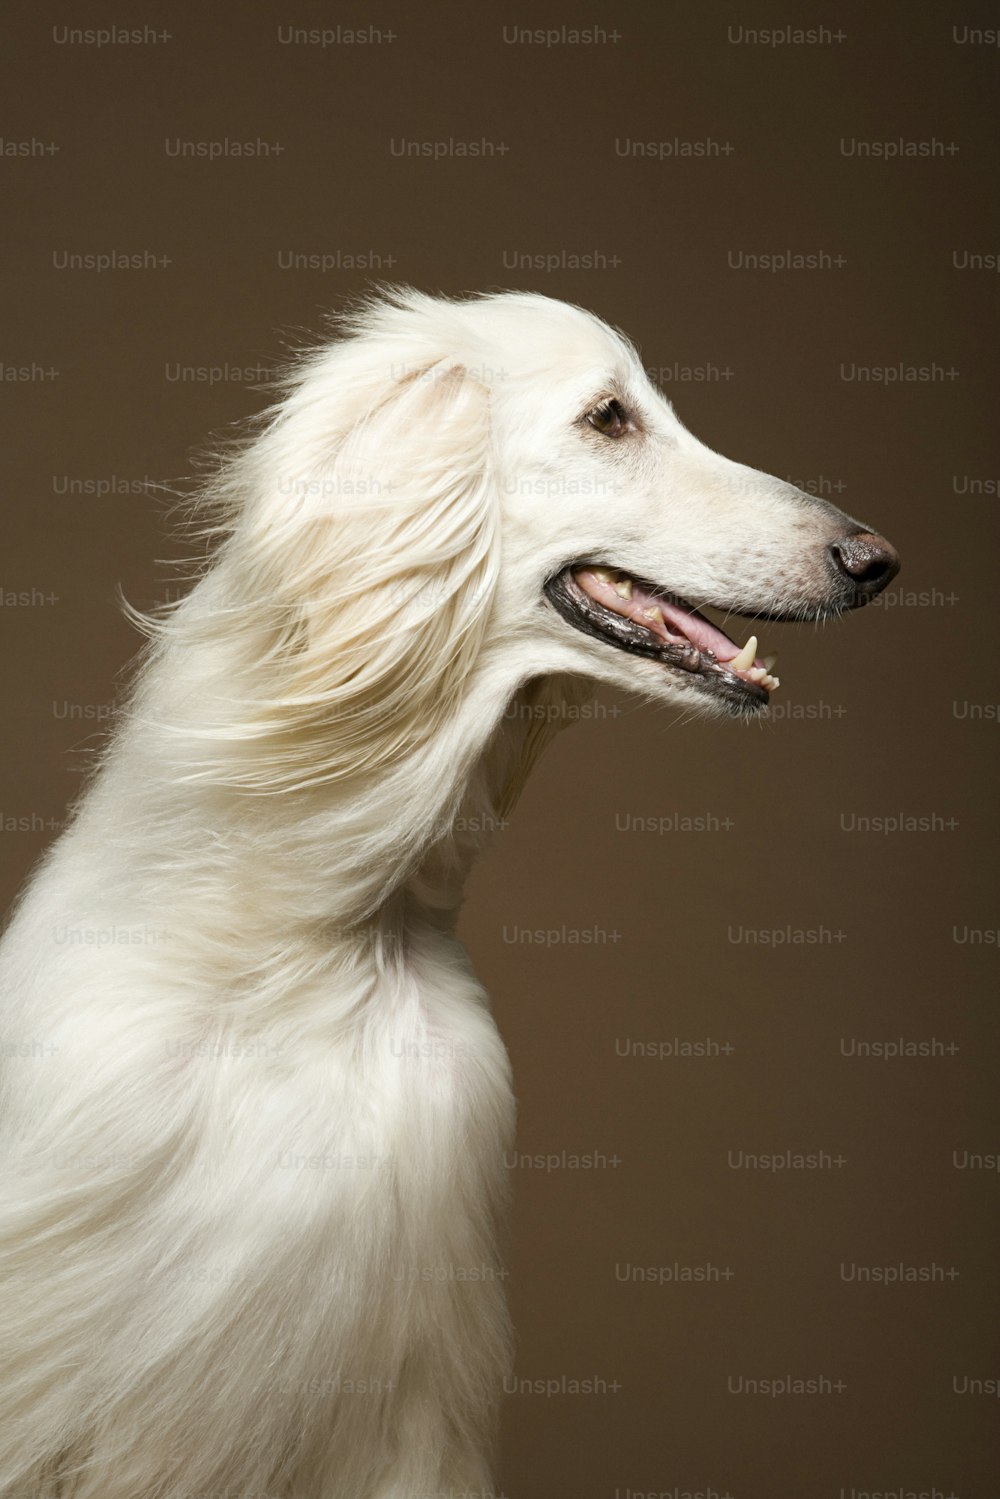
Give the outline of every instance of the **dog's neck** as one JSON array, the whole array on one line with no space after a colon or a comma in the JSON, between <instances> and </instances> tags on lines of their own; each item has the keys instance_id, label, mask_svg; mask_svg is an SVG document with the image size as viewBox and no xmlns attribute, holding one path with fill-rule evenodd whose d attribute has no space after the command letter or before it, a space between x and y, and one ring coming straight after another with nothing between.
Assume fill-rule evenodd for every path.
<instances>
[{"instance_id":1,"label":"dog's neck","mask_svg":"<svg viewBox=\"0 0 1000 1499\"><path fill-rule=\"evenodd\" d=\"M177 925L172 951L180 962L202 962L205 947L233 983L279 966L292 940L321 966L327 953L372 952L372 939L399 953L420 926L453 933L467 877L477 857L504 826L538 755L559 729L574 721L592 689L580 679L560 676L529 681L511 693L487 676L457 710L445 735L414 748L392 771L298 797L246 797L221 788L178 785L162 774L160 734L127 733L81 810L77 834L93 850L94 868L104 867L109 919L124 920L142 892L144 914L152 921L168 909ZM130 836L155 814L174 857L165 860L160 841ZM108 859L110 832L116 856Z\"/></svg>"},{"instance_id":2,"label":"dog's neck","mask_svg":"<svg viewBox=\"0 0 1000 1499\"><path fill-rule=\"evenodd\" d=\"M582 704L591 696L592 685L575 677L556 676L531 680L512 696L496 729L468 777L455 814L441 837L429 845L405 888L411 909L436 925L452 930L458 915L468 874L485 847L504 829L538 758L558 732L578 718Z\"/></svg>"}]
</instances>

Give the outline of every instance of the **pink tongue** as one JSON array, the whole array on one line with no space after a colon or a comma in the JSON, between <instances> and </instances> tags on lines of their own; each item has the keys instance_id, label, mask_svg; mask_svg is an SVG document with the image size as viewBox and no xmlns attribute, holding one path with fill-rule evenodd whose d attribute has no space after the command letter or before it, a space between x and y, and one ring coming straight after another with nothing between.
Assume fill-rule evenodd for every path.
<instances>
[{"instance_id":1,"label":"pink tongue","mask_svg":"<svg viewBox=\"0 0 1000 1499\"><path fill-rule=\"evenodd\" d=\"M713 652L719 662L727 662L739 655L740 647L696 610L642 590L637 584L633 584L631 599L620 597L613 583L601 581L590 569L579 569L574 575L581 588L597 602L651 630L666 641L680 639L689 641L700 649ZM643 611L657 607L664 615L664 623L646 618Z\"/></svg>"}]
</instances>

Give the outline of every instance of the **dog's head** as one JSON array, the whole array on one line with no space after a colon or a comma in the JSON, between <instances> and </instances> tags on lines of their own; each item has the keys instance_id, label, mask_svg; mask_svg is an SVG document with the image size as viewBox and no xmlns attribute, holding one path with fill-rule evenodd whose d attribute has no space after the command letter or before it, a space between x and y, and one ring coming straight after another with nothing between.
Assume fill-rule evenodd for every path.
<instances>
[{"instance_id":1,"label":"dog's head","mask_svg":"<svg viewBox=\"0 0 1000 1499\"><path fill-rule=\"evenodd\" d=\"M819 619L865 603L893 578L899 563L888 542L826 502L713 453L685 430L625 339L581 309L535 295L508 294L454 301L402 290L364 303L341 339L300 362L264 430L218 481L228 535L214 567L171 622L176 634L211 644L212 695L221 724L199 738L225 744L225 779L260 791L323 783L390 765L442 731L471 693L480 724L528 680L557 674L601 680L684 706L749 715L765 705L776 682L752 641L741 647L699 611L703 606L763 619Z\"/></svg>"},{"instance_id":2,"label":"dog's head","mask_svg":"<svg viewBox=\"0 0 1000 1499\"><path fill-rule=\"evenodd\" d=\"M510 628L524 620L540 669L577 671L680 703L748 715L765 706L776 682L752 640L742 647L699 611L704 606L757 619L821 619L867 603L898 571L897 555L885 540L829 503L710 451L682 426L668 401L650 382L632 345L597 319L576 308L538 296L508 295L468 304L464 314L481 343L483 375L488 380L495 482L500 492L504 552L498 602Z\"/></svg>"}]
</instances>

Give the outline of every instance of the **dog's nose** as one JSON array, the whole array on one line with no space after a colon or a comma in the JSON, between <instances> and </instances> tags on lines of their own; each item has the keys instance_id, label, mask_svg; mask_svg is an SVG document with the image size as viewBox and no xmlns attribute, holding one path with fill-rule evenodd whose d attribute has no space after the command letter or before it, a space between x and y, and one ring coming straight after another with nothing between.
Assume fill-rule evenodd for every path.
<instances>
[{"instance_id":1,"label":"dog's nose","mask_svg":"<svg viewBox=\"0 0 1000 1499\"><path fill-rule=\"evenodd\" d=\"M900 560L895 550L882 536L862 530L839 540L830 545L830 556L837 571L851 582L857 603L865 602L879 594L899 571Z\"/></svg>"}]
</instances>

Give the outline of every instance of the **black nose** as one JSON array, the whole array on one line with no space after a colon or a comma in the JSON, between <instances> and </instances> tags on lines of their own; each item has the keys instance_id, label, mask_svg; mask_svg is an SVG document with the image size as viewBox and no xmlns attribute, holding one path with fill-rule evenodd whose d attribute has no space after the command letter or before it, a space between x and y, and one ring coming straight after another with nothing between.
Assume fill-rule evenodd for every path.
<instances>
[{"instance_id":1,"label":"black nose","mask_svg":"<svg viewBox=\"0 0 1000 1499\"><path fill-rule=\"evenodd\" d=\"M895 550L883 537L870 532L862 531L838 540L830 546L830 556L837 571L851 582L857 603L865 602L879 594L899 571L900 560Z\"/></svg>"}]
</instances>

